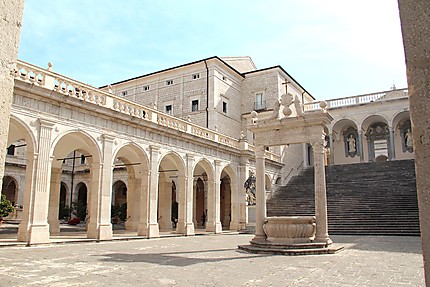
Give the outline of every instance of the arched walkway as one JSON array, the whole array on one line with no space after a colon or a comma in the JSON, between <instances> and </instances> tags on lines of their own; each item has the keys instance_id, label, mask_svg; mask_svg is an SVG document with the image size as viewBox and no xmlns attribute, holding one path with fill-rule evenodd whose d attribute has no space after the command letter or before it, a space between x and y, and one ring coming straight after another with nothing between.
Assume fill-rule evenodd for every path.
<instances>
[{"instance_id":1,"label":"arched walkway","mask_svg":"<svg viewBox=\"0 0 430 287\"><path fill-rule=\"evenodd\" d=\"M171 228L176 226L176 232L184 234L194 233L194 227L189 209L192 206L187 206L190 202L186 195L186 190L185 167L183 159L177 153L168 153L161 158L158 171L159 175L158 182L158 196L157 217L160 230L172 229ZM176 209L178 213L177 218L175 218Z\"/></svg>"}]
</instances>

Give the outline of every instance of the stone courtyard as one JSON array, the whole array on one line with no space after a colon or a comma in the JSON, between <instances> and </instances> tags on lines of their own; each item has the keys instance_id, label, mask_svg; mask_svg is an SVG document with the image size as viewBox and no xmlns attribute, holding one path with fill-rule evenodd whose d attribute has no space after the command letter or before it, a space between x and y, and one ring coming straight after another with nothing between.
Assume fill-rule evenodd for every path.
<instances>
[{"instance_id":1,"label":"stone courtyard","mask_svg":"<svg viewBox=\"0 0 430 287\"><path fill-rule=\"evenodd\" d=\"M408 237L332 236L335 243L343 245L346 249L334 255L302 256L258 255L241 252L237 249L237 245L246 244L254 235L235 234L168 237L147 240L113 241L98 243L84 243L41 245L29 247L9 247L0 249L0 286L307 286L424 286L420 237Z\"/></svg>"}]
</instances>

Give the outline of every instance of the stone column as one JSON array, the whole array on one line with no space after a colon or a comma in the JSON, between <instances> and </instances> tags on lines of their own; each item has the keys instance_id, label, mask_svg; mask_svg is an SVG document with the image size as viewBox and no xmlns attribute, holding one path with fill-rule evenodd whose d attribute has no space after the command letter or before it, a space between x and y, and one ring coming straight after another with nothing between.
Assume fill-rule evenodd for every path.
<instances>
[{"instance_id":1,"label":"stone column","mask_svg":"<svg viewBox=\"0 0 430 287\"><path fill-rule=\"evenodd\" d=\"M132 176L129 175L127 182L127 216L125 224L126 231L127 230L137 231L139 216L140 194L141 190L140 186L141 186L140 178L135 178L134 175Z\"/></svg>"},{"instance_id":2,"label":"stone column","mask_svg":"<svg viewBox=\"0 0 430 287\"><path fill-rule=\"evenodd\" d=\"M58 218L59 214L59 204L60 192L61 182L62 168L60 167L58 168L52 168L51 179L49 199L48 224L49 222L50 232L52 234L60 234L60 226Z\"/></svg>"},{"instance_id":3,"label":"stone column","mask_svg":"<svg viewBox=\"0 0 430 287\"><path fill-rule=\"evenodd\" d=\"M246 225L248 221L247 214L246 189L245 191L244 184L247 179L247 175L249 174L249 160L246 156L246 158L241 158L239 169L239 177L238 175L239 180L237 189L238 189L239 214L239 217L238 222L239 220L238 230L242 230L246 229Z\"/></svg>"},{"instance_id":4,"label":"stone column","mask_svg":"<svg viewBox=\"0 0 430 287\"><path fill-rule=\"evenodd\" d=\"M333 165L335 163L334 158L334 153L335 155L334 149L333 138L332 131L329 135L329 139L330 153L330 165Z\"/></svg>"},{"instance_id":5,"label":"stone column","mask_svg":"<svg viewBox=\"0 0 430 287\"><path fill-rule=\"evenodd\" d=\"M430 2L427 0L417 0L413 1L399 0L399 5L407 71L409 94L410 113L412 125L413 137L413 144L415 163L417 189L419 206L422 243L425 275L427 286L430 286L430 203L428 199L430 196L430 178L427 173L430 169L430 132L429 128L430 124L428 113L430 109L430 15Z\"/></svg>"},{"instance_id":6,"label":"stone column","mask_svg":"<svg viewBox=\"0 0 430 287\"><path fill-rule=\"evenodd\" d=\"M194 200L193 195L193 177L194 159L194 155L187 154L186 158L187 162L186 170L185 185L185 228L183 234L189 236L194 234L193 211L193 204Z\"/></svg>"},{"instance_id":7,"label":"stone column","mask_svg":"<svg viewBox=\"0 0 430 287\"><path fill-rule=\"evenodd\" d=\"M315 195L315 203L316 225L316 235L315 242L323 242L329 244L331 243L328 233L327 207L326 188L325 174L324 157L324 149L323 140L319 140L311 143L312 144L314 159L314 173Z\"/></svg>"},{"instance_id":8,"label":"stone column","mask_svg":"<svg viewBox=\"0 0 430 287\"><path fill-rule=\"evenodd\" d=\"M14 79L12 75L13 68L17 58L22 18L24 6L24 0L9 0L0 2L0 9L2 16L2 21L0 21L0 106L0 185L1 187L4 173L5 160L9 127L10 114L12 103L14 83Z\"/></svg>"},{"instance_id":9,"label":"stone column","mask_svg":"<svg viewBox=\"0 0 430 287\"><path fill-rule=\"evenodd\" d=\"M364 162L364 154L363 141L363 137L361 129L358 132L358 149L360 158L360 162Z\"/></svg>"},{"instance_id":10,"label":"stone column","mask_svg":"<svg viewBox=\"0 0 430 287\"><path fill-rule=\"evenodd\" d=\"M29 176L32 178L26 180L33 180L34 183L31 190L26 191L24 203L28 204L28 208L24 208L23 219L19 227L18 234L18 241L25 241L29 244L40 243L45 243L49 242L49 226L47 222L50 184L52 158L50 157L51 143L51 136L54 123L39 118L38 152L39 153L35 155L33 164L34 168L33 173ZM26 177L29 175L27 172Z\"/></svg>"},{"instance_id":11,"label":"stone column","mask_svg":"<svg viewBox=\"0 0 430 287\"><path fill-rule=\"evenodd\" d=\"M243 225L244 221L242 220L244 220L241 216L241 209L244 204L245 204L245 200L243 183L241 187L239 182L240 174L237 172L235 173L239 176L237 176L235 181L231 181L230 185L231 187L231 220L229 228L231 230L239 230L244 229Z\"/></svg>"},{"instance_id":12,"label":"stone column","mask_svg":"<svg viewBox=\"0 0 430 287\"><path fill-rule=\"evenodd\" d=\"M159 228L157 214L158 205L157 207L158 198L158 179L159 181L158 166L159 154L160 148L156 146L150 146L150 165L149 180L148 205L148 222L146 227L141 224L145 224L143 217L146 215L141 213L141 223L139 229L139 235L143 235L149 238L154 238L159 237Z\"/></svg>"},{"instance_id":13,"label":"stone column","mask_svg":"<svg viewBox=\"0 0 430 287\"><path fill-rule=\"evenodd\" d=\"M206 231L218 233L222 233L222 226L220 220L220 178L222 170L220 166L222 161L216 160L215 159L214 179L212 183L209 179L208 182L209 189L208 194L208 217L206 227Z\"/></svg>"},{"instance_id":14,"label":"stone column","mask_svg":"<svg viewBox=\"0 0 430 287\"><path fill-rule=\"evenodd\" d=\"M172 202L172 182L167 180L164 176L160 176L159 180L159 184L158 207L158 223L160 229L165 229L172 228L171 214Z\"/></svg>"},{"instance_id":15,"label":"stone column","mask_svg":"<svg viewBox=\"0 0 430 287\"><path fill-rule=\"evenodd\" d=\"M389 160L395 160L395 151L394 134L394 130L391 126L389 129Z\"/></svg>"},{"instance_id":16,"label":"stone column","mask_svg":"<svg viewBox=\"0 0 430 287\"><path fill-rule=\"evenodd\" d=\"M150 173L152 172L144 170L141 176L139 191L140 198L139 211L139 221L138 228L137 232L139 236L143 236L149 238L150 238L149 227L149 183L151 178Z\"/></svg>"},{"instance_id":17,"label":"stone column","mask_svg":"<svg viewBox=\"0 0 430 287\"><path fill-rule=\"evenodd\" d=\"M307 144L305 143L302 144L303 154L303 168L306 169L308 167L308 163Z\"/></svg>"},{"instance_id":18,"label":"stone column","mask_svg":"<svg viewBox=\"0 0 430 287\"><path fill-rule=\"evenodd\" d=\"M100 240L107 240L112 239L113 234L111 220L112 187L113 165L113 143L114 137L107 135L102 135L103 145L103 154L101 163L93 162L91 167L94 171L92 178L91 189L89 190L90 196L90 217L88 227L87 237Z\"/></svg>"},{"instance_id":19,"label":"stone column","mask_svg":"<svg viewBox=\"0 0 430 287\"><path fill-rule=\"evenodd\" d=\"M265 182L265 146L255 146L256 174L256 220L255 235L252 241L264 241L267 237L263 229L263 225L266 217L267 217L266 210L266 205Z\"/></svg>"}]
</instances>

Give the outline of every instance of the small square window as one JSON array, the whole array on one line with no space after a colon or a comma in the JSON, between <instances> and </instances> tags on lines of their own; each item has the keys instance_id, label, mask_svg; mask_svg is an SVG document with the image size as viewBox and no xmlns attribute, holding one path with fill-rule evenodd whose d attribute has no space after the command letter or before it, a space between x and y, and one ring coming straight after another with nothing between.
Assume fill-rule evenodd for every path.
<instances>
[{"instance_id":1,"label":"small square window","mask_svg":"<svg viewBox=\"0 0 430 287\"><path fill-rule=\"evenodd\" d=\"M11 155L11 156L15 155L15 145L10 145L7 149L7 155Z\"/></svg>"},{"instance_id":2,"label":"small square window","mask_svg":"<svg viewBox=\"0 0 430 287\"><path fill-rule=\"evenodd\" d=\"M196 80L194 79L199 79L199 74L193 74L192 77L192 79Z\"/></svg>"},{"instance_id":3,"label":"small square window","mask_svg":"<svg viewBox=\"0 0 430 287\"><path fill-rule=\"evenodd\" d=\"M168 114L172 114L172 105L166 105L165 108L165 112Z\"/></svg>"},{"instance_id":4,"label":"small square window","mask_svg":"<svg viewBox=\"0 0 430 287\"><path fill-rule=\"evenodd\" d=\"M223 81L227 81L227 77L225 76L222 77Z\"/></svg>"},{"instance_id":5,"label":"small square window","mask_svg":"<svg viewBox=\"0 0 430 287\"><path fill-rule=\"evenodd\" d=\"M172 85L173 84L173 80L167 80L166 83L166 85Z\"/></svg>"},{"instance_id":6,"label":"small square window","mask_svg":"<svg viewBox=\"0 0 430 287\"><path fill-rule=\"evenodd\" d=\"M193 100L191 106L191 111L194 112L199 110L199 101L197 100Z\"/></svg>"},{"instance_id":7,"label":"small square window","mask_svg":"<svg viewBox=\"0 0 430 287\"><path fill-rule=\"evenodd\" d=\"M223 112L226 113L227 113L227 102L223 101L223 102L222 105L223 103L222 109L223 107Z\"/></svg>"},{"instance_id":8,"label":"small square window","mask_svg":"<svg viewBox=\"0 0 430 287\"><path fill-rule=\"evenodd\" d=\"M147 86L143 86L143 91L148 91L149 89L149 85L145 85Z\"/></svg>"},{"instance_id":9,"label":"small square window","mask_svg":"<svg viewBox=\"0 0 430 287\"><path fill-rule=\"evenodd\" d=\"M122 96L127 96L127 91L123 91L122 94Z\"/></svg>"}]
</instances>

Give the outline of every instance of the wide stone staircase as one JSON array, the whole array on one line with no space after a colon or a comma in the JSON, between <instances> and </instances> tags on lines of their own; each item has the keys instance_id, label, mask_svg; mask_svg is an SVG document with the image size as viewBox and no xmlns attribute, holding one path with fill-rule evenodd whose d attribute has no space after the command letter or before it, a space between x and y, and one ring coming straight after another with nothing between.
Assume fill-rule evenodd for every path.
<instances>
[{"instance_id":1,"label":"wide stone staircase","mask_svg":"<svg viewBox=\"0 0 430 287\"><path fill-rule=\"evenodd\" d=\"M414 164L414 160L399 160L401 161L378 162L344 165L326 166L326 179L329 234L360 235L392 235L415 236L420 235ZM267 210L268 216L315 215L314 182L314 168L309 168L290 180L286 186L280 188L267 203Z\"/></svg>"}]
</instances>

